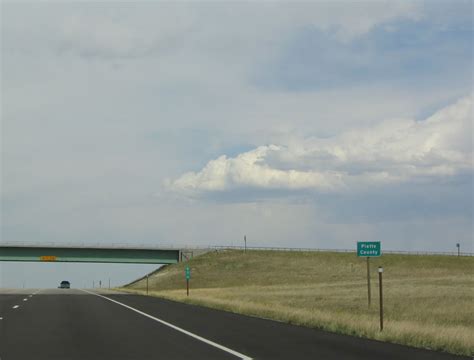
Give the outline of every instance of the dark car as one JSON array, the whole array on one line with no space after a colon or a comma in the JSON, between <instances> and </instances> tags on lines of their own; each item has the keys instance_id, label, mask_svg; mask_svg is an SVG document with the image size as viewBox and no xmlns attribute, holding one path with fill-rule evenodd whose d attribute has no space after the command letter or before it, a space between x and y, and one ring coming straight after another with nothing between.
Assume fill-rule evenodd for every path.
<instances>
[{"instance_id":1,"label":"dark car","mask_svg":"<svg viewBox=\"0 0 474 360\"><path fill-rule=\"evenodd\" d=\"M65 289L69 289L70 287L70 282L68 281L62 281L60 284L59 288Z\"/></svg>"}]
</instances>

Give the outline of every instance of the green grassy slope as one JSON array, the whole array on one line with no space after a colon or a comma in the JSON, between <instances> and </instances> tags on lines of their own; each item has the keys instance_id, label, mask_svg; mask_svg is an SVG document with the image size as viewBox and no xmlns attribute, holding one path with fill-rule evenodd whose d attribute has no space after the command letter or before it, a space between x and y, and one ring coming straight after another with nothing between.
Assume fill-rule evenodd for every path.
<instances>
[{"instance_id":1,"label":"green grassy slope","mask_svg":"<svg viewBox=\"0 0 474 360\"><path fill-rule=\"evenodd\" d=\"M473 332L474 328L473 309L474 281L472 275L474 257L387 255L371 259L372 305L369 310L367 303L366 262L352 253L291 252L262 251L220 251L199 256L186 263L167 266L149 278L150 294L175 300L208 306L245 314L264 317L296 324L409 345L468 355L473 353L474 345ZM384 268L384 299L385 317L384 332L379 332L378 311L378 281L377 268L381 264ZM184 272L185 265L192 268L191 295L186 298ZM126 286L127 291L144 292L145 280Z\"/></svg>"}]
</instances>

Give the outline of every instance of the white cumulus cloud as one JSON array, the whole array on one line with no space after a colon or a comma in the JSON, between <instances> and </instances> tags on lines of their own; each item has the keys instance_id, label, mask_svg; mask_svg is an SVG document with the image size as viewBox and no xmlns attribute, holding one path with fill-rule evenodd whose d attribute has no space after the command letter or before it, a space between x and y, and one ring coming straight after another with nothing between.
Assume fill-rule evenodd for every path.
<instances>
[{"instance_id":1,"label":"white cumulus cloud","mask_svg":"<svg viewBox=\"0 0 474 360\"><path fill-rule=\"evenodd\" d=\"M266 190L312 190L324 192L336 192L392 183L401 183L409 181L429 181L434 178L454 176L467 171L472 171L473 166L472 147L472 96L468 96L438 111L423 121L400 119L385 121L374 127L351 130L329 139L311 138L294 140L286 144L261 146L233 157L222 156L209 162L203 169L197 172L189 172L172 181L167 181L167 187L174 192L191 196L196 196L212 192L223 192L243 188L252 188Z\"/></svg>"}]
</instances>

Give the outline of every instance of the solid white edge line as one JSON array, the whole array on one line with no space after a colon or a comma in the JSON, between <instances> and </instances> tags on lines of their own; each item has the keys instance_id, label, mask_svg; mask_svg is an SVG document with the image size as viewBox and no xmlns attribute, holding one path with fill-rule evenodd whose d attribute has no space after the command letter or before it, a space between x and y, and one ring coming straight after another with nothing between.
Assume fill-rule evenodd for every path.
<instances>
[{"instance_id":1,"label":"solid white edge line","mask_svg":"<svg viewBox=\"0 0 474 360\"><path fill-rule=\"evenodd\" d=\"M252 358L231 349L195 334L174 325L165 321L150 315L132 307L102 295L88 291L83 289L78 289L85 292L105 299L122 306L128 309L136 312L142 315L158 322L175 330L185 334L212 346L229 353L243 360L252 360Z\"/></svg>"}]
</instances>

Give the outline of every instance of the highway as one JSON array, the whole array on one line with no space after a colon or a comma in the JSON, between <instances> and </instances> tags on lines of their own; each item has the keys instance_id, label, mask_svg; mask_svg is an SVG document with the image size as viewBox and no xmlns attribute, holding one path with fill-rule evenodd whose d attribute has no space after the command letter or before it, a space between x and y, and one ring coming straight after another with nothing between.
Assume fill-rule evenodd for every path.
<instances>
[{"instance_id":1,"label":"highway","mask_svg":"<svg viewBox=\"0 0 474 360\"><path fill-rule=\"evenodd\" d=\"M464 359L452 355L330 333L287 324L148 297L114 292L106 290L52 289L0 289L0 360L53 359L115 359L137 360L142 359L270 359L377 359L414 359L419 360Z\"/></svg>"}]
</instances>

